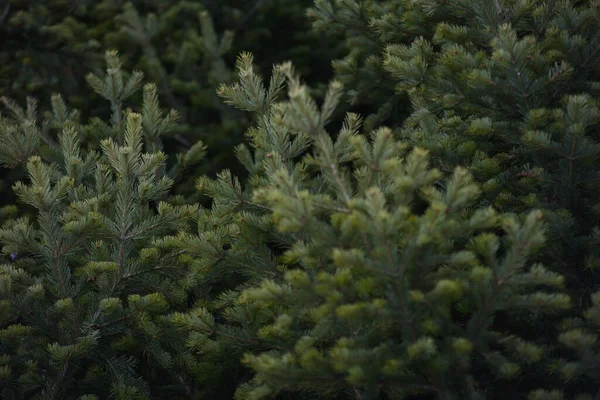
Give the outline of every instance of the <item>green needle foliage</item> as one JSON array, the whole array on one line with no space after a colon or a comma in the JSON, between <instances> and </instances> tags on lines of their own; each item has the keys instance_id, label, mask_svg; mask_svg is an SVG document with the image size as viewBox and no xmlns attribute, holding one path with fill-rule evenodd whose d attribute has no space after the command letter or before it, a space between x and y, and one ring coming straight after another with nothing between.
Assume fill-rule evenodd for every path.
<instances>
[{"instance_id":1,"label":"green needle foliage","mask_svg":"<svg viewBox=\"0 0 600 400\"><path fill-rule=\"evenodd\" d=\"M235 157L231 150L243 139L243 133L250 122L243 114L223 104L214 93L218 85L231 80L236 55L241 51L253 51L260 57L261 67L269 71L273 63L286 59L294 60L306 75L325 81L330 72L328 66L333 53L320 35L310 30L308 22L304 17L304 10L313 1L253 0L219 1L209 0L134 0L130 1L104 0L50 0L46 1L6 0L0 6L0 94L23 104L28 96L36 98L42 112L50 108L49 100L54 93L61 93L69 106L77 108L85 118L97 116L103 119L109 117L101 97L89 92L84 78L90 72L99 73L102 69L105 50L114 49L120 52L125 70L141 70L156 86L162 104L179 112L181 120L174 133L164 138L165 152L173 157L178 153L187 151L198 139L207 144L209 153L203 164L195 167L196 177L202 173L215 174L224 168L235 167ZM192 178L189 184L180 181L175 190L189 196L194 193ZM126 104L138 113L139 98L131 97ZM10 185L17 177L5 183L7 189ZM281 36L281 31L294 31Z\"/></svg>"},{"instance_id":2,"label":"green needle foliage","mask_svg":"<svg viewBox=\"0 0 600 400\"><path fill-rule=\"evenodd\" d=\"M427 151L394 141L388 128L377 129L367 136L360 134L360 117L350 112L337 135L328 135L326 127L342 95L342 84L332 81L322 105L318 106L289 64L275 66L268 88L254 71L250 54L242 54L238 61L240 82L219 89L227 102L256 114L257 125L248 132L251 148L238 146L238 156L251 174L245 187L225 171L215 182L204 178L196 186L215 199L211 217L215 228L186 243L181 249L199 248L230 246L229 251L218 251L207 266L207 273L235 271L247 276L246 281L221 295L217 302L223 311L204 305L176 319L180 329L194 327L189 334L188 347L217 363L224 354L245 354L243 360L256 374L237 390L236 399L256 399L287 394L297 398L407 398L421 393L439 398L485 398L496 391L486 383L518 376L522 369L540 368L546 346L520 337L516 331L493 329L494 318L500 313L511 313L529 321L570 308L569 297L562 293L563 278L526 259L540 249L545 239L541 212L533 211L521 222L516 216L499 214L491 208L472 209L480 190L466 169L457 167L441 192L436 186L443 174L430 167ZM288 100L277 100L287 80ZM270 247L257 251L257 236ZM505 232L503 238L494 233L499 229Z\"/></svg>"},{"instance_id":3,"label":"green needle foliage","mask_svg":"<svg viewBox=\"0 0 600 400\"><path fill-rule=\"evenodd\" d=\"M598 125L600 110L600 2L567 0L384 0L317 0L310 2L256 1L237 2L189 1L78 2L76 17L64 17L68 1L31 5L13 0L0 9L0 30L20 40L47 35L50 42L35 44L73 58L75 86L66 89L65 76L28 47L14 52L14 42L1 49L0 85L4 107L0 120L0 161L5 199L0 214L0 397L10 399L228 399L593 400L600 395L599 359L600 297L598 278L600 230ZM332 77L322 64L334 57ZM29 66L15 75L15 59ZM276 18L286 29L274 31ZM94 93L85 95L84 79ZM27 94L41 95L40 105ZM63 94L45 95L58 87Z\"/></svg>"},{"instance_id":4,"label":"green needle foliage","mask_svg":"<svg viewBox=\"0 0 600 400\"><path fill-rule=\"evenodd\" d=\"M540 319L534 326L522 325L523 334L531 338L545 336L549 344L560 334L560 344L555 345L557 360L550 362L543 373L560 379L547 378L545 386L567 387L570 394L599 383L592 370L598 358L594 345L587 342L597 330L593 317L598 287L598 155L598 108L600 4L596 1L482 1L478 0L444 1L317 1L309 13L316 28L324 28L333 24L349 44L346 58L335 62L337 77L348 86L353 97L364 98L373 119L390 123L396 138L430 151L432 165L450 177L457 166L467 167L483 192L476 207L492 206L498 211L518 213L522 218L533 209L542 209L548 224L547 244L535 258L549 269L564 276L567 290L574 301L572 320ZM410 115L388 112L396 95L410 99ZM563 357L566 349L578 349L579 357ZM523 377L522 382L537 380Z\"/></svg>"},{"instance_id":5,"label":"green needle foliage","mask_svg":"<svg viewBox=\"0 0 600 400\"><path fill-rule=\"evenodd\" d=\"M107 53L107 74L103 77L90 75L89 80L98 93L110 100L112 112L111 125L96 120L85 126L75 120L76 112L66 112L59 96L53 100L55 114L47 117L40 126L36 122L34 102L25 111L12 104L14 119L3 119L2 135L28 144L21 154L3 157L3 163L13 165L26 159L27 182L18 182L13 189L21 204L34 208L29 217L9 220L0 231L3 254L13 254L14 262L1 265L0 274L2 381L1 398L73 399L88 394L96 398L145 399L152 393L193 394L191 379L172 366L189 362L180 356L183 343L170 333L165 316L174 310L187 308L189 283L184 270L173 269L171 259L179 257L177 253L162 253L150 244L152 239L185 229L198 211L197 206L175 205L165 202L170 194L176 174L188 163L202 158L203 145L198 142L196 151L181 156L179 164L168 172L165 155L161 150L161 136L174 123L175 113L164 116L157 103L155 85L145 85L141 114L122 109L120 101L133 94L141 84L141 73L124 80L116 53ZM57 148L38 146L46 130L62 121ZM83 149L81 139L86 131L110 136L99 140L98 149Z\"/></svg>"}]
</instances>

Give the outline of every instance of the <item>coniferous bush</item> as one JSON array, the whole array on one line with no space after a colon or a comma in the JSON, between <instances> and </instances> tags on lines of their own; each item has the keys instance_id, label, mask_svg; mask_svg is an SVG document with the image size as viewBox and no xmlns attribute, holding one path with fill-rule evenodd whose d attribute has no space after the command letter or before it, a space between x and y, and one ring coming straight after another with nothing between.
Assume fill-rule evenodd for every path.
<instances>
[{"instance_id":1,"label":"coniferous bush","mask_svg":"<svg viewBox=\"0 0 600 400\"><path fill-rule=\"evenodd\" d=\"M235 58L240 51L252 51L260 57L261 67L268 71L273 63L286 59L294 60L304 73L318 80L325 81L330 73L327 67L332 53L326 42L308 28L308 22L304 17L304 8L311 4L310 0L287 2L280 0L207 1L203 0L134 0L129 2L112 0L91 1L87 0L69 1L60 0L38 1L7 0L0 8L0 33L3 38L0 48L0 95L23 105L28 96L37 99L39 110L46 111L51 108L50 100L53 93L61 93L67 104L79 110L84 118L92 117L109 118L102 97L89 90L85 78L90 72L99 73L104 69L104 52L113 48L120 52L124 70L140 70L155 84L162 104L179 112L180 122L173 132L163 138L165 152L174 158L177 153L187 151L198 139L207 144L209 153L204 162L196 167L195 177L204 173L213 175L226 167L240 172L231 149L242 140L244 131L250 122L243 114L223 104L214 93L218 85L232 79ZM178 183L175 190L189 197L194 195L193 184ZM7 191L23 171L8 171L4 186ZM141 99L134 96L123 104L135 109ZM286 35L278 34L284 29L291 32Z\"/></svg>"},{"instance_id":2,"label":"coniferous bush","mask_svg":"<svg viewBox=\"0 0 600 400\"><path fill-rule=\"evenodd\" d=\"M248 8L226 2L78 2L77 14L61 1L28 5L14 0L0 14L0 28L17 38L1 53L12 60L29 54L39 58L15 76L14 64L6 63L0 77L2 88L14 83L0 118L0 160L7 193L0 214L3 259L0 269L0 398L50 398L424 399L592 399L598 395L600 296L598 289L598 77L600 2L570 1L315 0L313 4L258 1ZM69 75L43 63L45 55L17 44L44 34L51 43L34 43L73 60L78 73ZM327 55L317 51L316 40L332 44ZM278 23L285 24L290 35L272 35ZM324 86L330 56L335 79ZM235 74L231 57L243 49L256 50L238 56ZM141 69L154 83L142 84L142 76ZM239 135L252 122L241 145ZM310 19L314 32L303 30Z\"/></svg>"},{"instance_id":3,"label":"coniferous bush","mask_svg":"<svg viewBox=\"0 0 600 400\"><path fill-rule=\"evenodd\" d=\"M573 392L598 384L593 360L597 360L591 335L597 328L596 316L598 219L597 214L598 171L597 124L598 118L599 40L600 4L595 1L490 1L468 0L452 2L436 1L339 2L317 0L310 13L317 28L339 21L344 35L353 41L347 57L335 63L338 77L360 93L360 86L375 80L350 78L382 69L387 73L376 73L391 84L380 86L380 92L395 86L395 94L409 97L412 110L409 117L395 124L392 116L387 119L398 138L429 150L433 165L449 176L457 165L468 167L483 191L479 206L493 205L497 210L524 214L533 208L543 209L548 223L548 243L537 256L549 269L564 275L575 306L569 320L538 319L521 327L529 337L550 343L560 334L560 343L549 346L557 350L537 378L522 378L521 383L536 382L546 374L545 385L569 388ZM371 110L383 110L394 97L385 95L378 99L371 96ZM352 39L356 30L369 31L370 42ZM576 350L580 357L564 357L565 349ZM370 19L349 19L350 15L369 15ZM504 320L498 324L521 324Z\"/></svg>"},{"instance_id":4,"label":"coniferous bush","mask_svg":"<svg viewBox=\"0 0 600 400\"><path fill-rule=\"evenodd\" d=\"M472 209L479 191L467 170L458 167L440 190L441 171L429 168L428 151L395 141L387 128L379 128L367 136L359 134L361 118L350 112L337 136L329 134L325 128L342 95L342 85L334 80L320 108L289 64L276 67L267 89L253 71L251 56L242 55L238 63L240 83L220 89L229 103L257 114L257 127L250 131L254 153L243 147L238 148L239 159L254 173L249 180L251 192L246 195L231 192L227 175L216 183L200 182L215 198L216 204L235 204L236 197L240 208L255 209L253 218L243 214L240 220L253 226L265 212L258 207L270 208L275 230L285 237L276 244L281 251L276 268L267 272L258 286L242 290L238 304L223 312L235 322L257 315L238 328L238 343L228 338L222 341L236 347L250 339L254 340L243 360L257 373L251 383L240 388L238 398L259 399L282 393L305 394L307 398L336 398L343 395L358 398L401 398L422 393L440 398L485 398L495 392L482 384L517 375L521 366L532 367L542 359L544 348L511 332L491 329L494 316L501 312L540 316L570 307L569 297L561 293L563 278L538 264L529 265L526 258L544 244L542 214L534 210L521 222L515 215L499 215L491 208ZM286 77L289 101L275 102L274 95L280 90ZM208 329L218 341L222 327L212 323ZM501 228L507 235L501 239L494 233Z\"/></svg>"},{"instance_id":5,"label":"coniferous bush","mask_svg":"<svg viewBox=\"0 0 600 400\"><path fill-rule=\"evenodd\" d=\"M11 165L26 161L28 182L19 182L13 187L21 205L33 208L26 217L9 220L0 231L4 254L11 254L11 263L2 264L2 325L0 344L2 356L2 397L57 399L93 395L97 398L145 398L185 393L189 398L194 392L192 379L171 365L189 362L180 357L183 343L165 329L165 317L174 310L187 308L189 282L184 269L175 270L170 260L179 256L151 245L149 240L186 229L198 206L181 205L165 202L178 175L204 155L204 146L200 141L170 169L166 168L161 136L175 125L176 113L163 114L158 104L156 87L152 84L144 85L141 115L116 105L140 89L142 76L138 72L124 78L117 54L107 53L107 73L103 76L89 75L89 80L100 95L111 101L112 115L109 123L96 119L85 125L79 122L77 112L69 111L59 96L53 98L54 111L38 125L34 102L25 111L12 103L13 117L2 120L2 138L21 142L23 153L11 154L4 148L2 162ZM51 128L60 130L58 142L43 146L39 145Z\"/></svg>"}]
</instances>

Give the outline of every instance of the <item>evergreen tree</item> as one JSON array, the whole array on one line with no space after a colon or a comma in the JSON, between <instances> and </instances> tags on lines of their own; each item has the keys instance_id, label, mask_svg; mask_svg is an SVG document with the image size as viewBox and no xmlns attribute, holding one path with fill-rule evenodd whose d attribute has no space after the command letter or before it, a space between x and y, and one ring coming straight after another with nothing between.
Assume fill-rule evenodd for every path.
<instances>
[{"instance_id":1,"label":"evergreen tree","mask_svg":"<svg viewBox=\"0 0 600 400\"><path fill-rule=\"evenodd\" d=\"M209 153L203 164L197 167L197 175L204 173L214 174L222 169L235 167L235 159L231 149L242 140L243 133L250 121L245 119L243 114L223 105L214 93L218 85L229 80L236 55L241 51L252 51L259 55L262 67L268 71L273 63L287 58L296 61L304 73L325 81L329 72L327 66L331 52L319 35L310 31L304 16L304 8L311 4L310 0L287 2L279 0L210 1L202 0L134 0L130 2L109 0L93 1L88 0L68 1L61 0L35 1L7 0L0 8L0 34L3 39L0 48L0 93L22 104L28 95L37 99L41 110L46 111L51 105L47 103L53 93L61 93L69 106L79 109L85 118L93 116L108 118L102 98L88 90L84 77L90 72L99 73L103 68L103 55L106 50L115 49L120 52L125 70L141 70L156 84L161 103L180 112L181 120L174 133L163 138L166 153L172 155L187 150L199 139L209 146ZM176 190L189 196L193 193L193 185L179 184ZM141 99L129 98L127 105L135 109ZM291 31L286 35L279 35L282 30ZM6 189L15 180L7 180Z\"/></svg>"},{"instance_id":2,"label":"evergreen tree","mask_svg":"<svg viewBox=\"0 0 600 400\"><path fill-rule=\"evenodd\" d=\"M339 43L339 52L346 53L344 57L335 59L332 64L335 74L335 79L343 83L346 89L345 100L351 106L350 110L364 115L364 127L369 131L383 125L395 127L403 122L410 112L410 104L405 94L394 90L396 81L384 70L383 59L386 46L390 43L408 43L425 28L422 24L423 20L412 14L409 1L380 1L374 0L352 1L314 0L312 7L308 8L306 14L312 24L313 30L335 43ZM347 108L343 102L340 108Z\"/></svg>"},{"instance_id":3,"label":"evergreen tree","mask_svg":"<svg viewBox=\"0 0 600 400\"><path fill-rule=\"evenodd\" d=\"M508 330L498 331L491 328L495 315L504 312L532 318L570 308L569 297L561 293L562 277L526 260L545 243L541 213L533 211L521 222L516 216L499 214L490 208L471 209L479 190L467 170L457 167L441 192L436 186L443 174L429 167L427 151L395 141L386 127L375 130L367 137L360 134L360 117L349 113L340 132L333 138L325 129L342 95L341 83L333 81L320 109L289 63L275 67L267 89L254 71L250 54L243 54L238 61L240 82L219 89L229 103L256 114L257 125L248 132L253 150L240 145L237 155L252 175L245 187L225 171L216 181L201 179L197 187L214 198L212 234L191 239L181 249L197 248L200 258L210 243L217 252L203 263L209 276L236 270L249 277L232 292L226 290L217 303L225 310L202 306L178 318L180 327L193 327L187 344L205 359L217 360L225 354L245 354L244 361L255 373L253 379L239 388L235 398L259 399L287 393L297 398L403 398L420 393L444 399L497 397L493 381L518 376L521 369L539 368L545 348ZM276 100L287 79L288 101ZM268 243L270 250L256 251L257 244ZM493 232L498 229L506 231L502 239ZM216 237L231 237L225 244Z\"/></svg>"},{"instance_id":4,"label":"evergreen tree","mask_svg":"<svg viewBox=\"0 0 600 400\"><path fill-rule=\"evenodd\" d=\"M29 216L8 220L0 231L1 251L12 260L0 266L0 303L2 307L0 326L1 379L0 397L49 399L86 398L148 399L152 396L181 395L191 399L195 392L193 381L184 368L172 368L184 364L193 369L194 362L182 356L183 343L168 325L167 314L187 307L188 291L192 284L184 269L174 269L171 260L179 254L163 251L151 242L170 233L188 229L190 220L198 211L197 206L166 203L178 171L190 163L197 162L203 155L203 143L197 143L192 151L180 157L178 167L166 170L166 156L161 150L161 135L172 126L175 114L163 115L157 101L156 86L145 85L141 114L122 109L120 101L132 95L140 86L142 74L136 73L125 80L116 53L107 53L108 68L105 76L90 75L88 79L99 93L111 101L112 115L110 125L96 119L86 126L76 121L77 112L68 112L59 96L53 98L54 114L46 116L42 124L36 124L35 104L31 101L26 111L11 102L14 118L4 118L0 127L3 140L2 162L8 166L26 161L27 182L18 182L13 189L22 205L34 208ZM49 128L60 128L61 132L55 146L39 146ZM88 149L81 145L86 133L99 139L98 147L88 137ZM24 145L21 152L8 152L15 143Z\"/></svg>"},{"instance_id":5,"label":"evergreen tree","mask_svg":"<svg viewBox=\"0 0 600 400\"><path fill-rule=\"evenodd\" d=\"M382 92L393 85L397 94L410 98L411 115L392 126L397 138L430 150L432 164L449 177L458 165L467 167L484 192L477 206L494 206L496 210L524 215L536 208L543 209L548 222L548 243L536 258L549 268L565 276L568 290L574 300L573 319L561 322L555 319L538 320L534 326L522 325L523 334L552 344L560 334L560 343L551 346L559 349L542 373L551 376L561 376L564 380L546 379L545 385L562 389L566 385L570 394L599 384L595 372L596 351L589 341L598 326L593 319L598 287L598 205L597 132L600 35L598 29L600 18L598 2L566 1L387 1L375 6L367 2L318 0L310 13L318 27L336 21L347 21L351 13L370 16L356 28L365 31L344 61L350 60L359 51L363 60L372 60L374 64L358 64L359 70L383 68L386 72L374 74L369 81L392 79L392 84L381 87ZM385 109L388 99L371 97L371 110ZM347 78L349 69L338 69L338 76L354 86L366 81ZM563 360L566 348L579 352L581 358L570 356ZM523 378L524 382L537 382L537 378ZM350 38L351 31L347 24L344 33ZM368 47L366 37L375 38Z\"/></svg>"},{"instance_id":6,"label":"evergreen tree","mask_svg":"<svg viewBox=\"0 0 600 400\"><path fill-rule=\"evenodd\" d=\"M0 115L0 160L5 188L16 181L0 214L3 261L0 265L0 397L12 399L174 398L497 399L591 399L599 394L597 330L600 326L598 184L599 3L570 0L429 1L316 0L306 13L298 11L308 4L273 1L243 2L247 12L226 2L78 2L77 15L61 0L25 7L24 2L13 0L0 9L0 28L22 41L48 35L51 52L71 54L77 85L66 89L63 71L42 68L45 54L6 46L0 55L11 60L0 73L2 88L14 83L15 99L2 98L7 113ZM334 62L335 79L323 86L324 71L307 45L321 39L338 43L322 62L342 51L348 55ZM66 94L50 96L49 108L24 95L41 94L55 85ZM246 143L234 146L239 168L223 148L231 149L253 116L256 124L247 130ZM258 66L249 52L240 54L233 74L230 56L246 45L258 47ZM276 15L289 26L291 35L273 35L271 20ZM286 55L305 61L277 63L267 85L260 73ZM16 76L14 62L30 54L33 67ZM106 72L98 70L106 44L123 50L121 60L113 50L105 53ZM301 14L312 19L314 31L307 34L299 20ZM83 71L96 96L83 97ZM294 66L317 85L313 90L302 83ZM269 40L276 49L302 43L278 54L263 45ZM142 85L143 74L131 67L142 69L157 83ZM164 113L161 103L179 111ZM265 28L252 28L251 20L259 21Z\"/></svg>"}]
</instances>

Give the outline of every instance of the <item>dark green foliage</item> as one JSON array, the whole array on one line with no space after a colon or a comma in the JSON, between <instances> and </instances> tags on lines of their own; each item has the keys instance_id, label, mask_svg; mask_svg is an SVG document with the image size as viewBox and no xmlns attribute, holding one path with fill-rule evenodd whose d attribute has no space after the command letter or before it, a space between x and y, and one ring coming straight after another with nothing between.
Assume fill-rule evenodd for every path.
<instances>
[{"instance_id":1,"label":"dark green foliage","mask_svg":"<svg viewBox=\"0 0 600 400\"><path fill-rule=\"evenodd\" d=\"M470 210L479 191L466 170L458 167L442 192L435 188L442 174L428 167L428 153L418 147L407 153L406 146L393 140L389 129L381 128L366 137L359 134L360 120L356 114L349 114L335 142L324 128L342 96L341 84L332 81L320 111L289 65L276 66L267 91L252 71L251 58L243 55L239 61L240 83L220 90L233 105L256 113L258 124L252 134L254 153L240 147L238 154L255 174L250 181L256 210L261 204L270 208L278 231L286 235L285 251L272 275L263 273L263 283L242 292L239 306L231 307L225 314L251 317L249 325L238 326L238 336L254 340L244 361L258 373L250 384L239 389L237 398L260 399L287 392L299 398L345 398L342 394L364 398L406 398L419 393L442 398L486 398L494 393L494 388L479 387L484 380L505 379L518 375L521 365L537 365L546 349L509 331L495 331L491 326L495 315L501 311L537 317L571 307L568 297L555 291L564 281L540 265L528 266L525 259L544 243L540 212L532 212L521 227L515 216L499 216L491 209ZM233 200L223 182L209 186L218 204ZM287 77L289 102L274 103L273 98ZM508 235L503 243L491 231L501 227ZM217 339L223 327L212 328ZM261 213L252 218L243 218L251 224ZM227 339L219 342L240 346ZM312 148L304 158L297 157Z\"/></svg>"},{"instance_id":2,"label":"dark green foliage","mask_svg":"<svg viewBox=\"0 0 600 400\"><path fill-rule=\"evenodd\" d=\"M11 1L0 7L1 60L0 85L4 107L0 120L0 157L3 198L0 213L0 397L10 399L190 398L197 399L565 399L592 400L599 395L597 331L600 327L599 254L600 233L599 174L600 2L567 0L324 0L288 2L282 0L230 1Z\"/></svg>"},{"instance_id":3,"label":"dark green foliage","mask_svg":"<svg viewBox=\"0 0 600 400\"><path fill-rule=\"evenodd\" d=\"M371 130L381 125L394 126L401 123L407 116L410 110L408 100L404 93L394 91L395 81L384 71L383 58L385 46L389 43L408 43L423 30L420 24L422 20L409 12L410 21L405 21L405 11L411 8L402 1L379 1L375 0L342 2L327 0L317 0L312 7L308 9L307 14L312 23L313 29L325 36L333 38L347 54L344 58L334 60L333 65L336 77L347 88L346 99L353 109L365 115L365 129Z\"/></svg>"},{"instance_id":4,"label":"dark green foliage","mask_svg":"<svg viewBox=\"0 0 600 400\"><path fill-rule=\"evenodd\" d=\"M565 275L568 288L575 301L577 315L588 307L591 293L597 290L597 242L598 152L597 137L598 105L596 100L599 75L600 11L598 2L555 1L491 1L465 0L453 2L433 1L379 2L379 8L365 6L373 14L369 26L385 43L382 66L393 81L397 93L408 95L412 105L412 116L396 126L398 136L431 151L433 165L450 175L457 165L468 166L476 181L482 184L483 194L480 206L492 205L499 210L524 214L533 208L543 208L549 224L548 243L538 257L548 268ZM343 19L350 9L358 7L359 2L317 2L315 14L319 23L332 18ZM531 338L540 337L540 330L549 333L545 340L552 341L559 321L547 320L523 331ZM583 371L568 363L562 370L569 381ZM568 347L577 347L573 330L571 336L562 336L561 342ZM372 55L364 54L364 58L379 57L381 53L373 48ZM551 362L549 368L554 371L561 363ZM362 52L369 51L365 45L356 45ZM385 109L386 103L379 101L378 106ZM535 377L523 381L538 382Z\"/></svg>"},{"instance_id":5,"label":"dark green foliage","mask_svg":"<svg viewBox=\"0 0 600 400\"><path fill-rule=\"evenodd\" d=\"M311 78L324 81L328 78L331 54L325 41L308 29L309 23L304 17L304 9L311 4L310 0L287 2L280 0L211 1L191 0L168 1L154 0L115 1L64 0L34 1L8 0L7 4L0 7L0 33L2 40L0 47L0 94L23 105L28 95L38 99L41 111L48 109L51 95L61 93L69 106L79 109L85 119L92 116L108 118L104 103L85 83L85 76L90 72L98 73L104 68L103 57L107 48L120 51L125 71L140 70L157 85L159 96L164 105L179 111L181 122L175 131L163 138L166 154L186 152L195 141L201 140L208 145L209 156L191 177L204 173L214 174L224 168L233 168L238 172L244 172L236 164L232 150L242 139L243 133L250 121L243 114L223 105L214 93L218 85L231 79L235 57L241 51L251 51L260 56L261 67L268 71L274 62L291 59ZM193 196L193 178L177 185L176 191ZM123 106L135 108L138 99L130 98ZM15 181L10 179L6 183L6 190Z\"/></svg>"},{"instance_id":6,"label":"dark green foliage","mask_svg":"<svg viewBox=\"0 0 600 400\"><path fill-rule=\"evenodd\" d=\"M124 80L115 53L109 53L107 74L103 77L90 75L89 80L100 95L111 101L112 116L110 125L98 120L88 125L78 124L77 113L67 111L59 97L53 98L54 112L37 125L34 105L30 104L26 111L13 104L14 119L3 120L3 137L19 131L29 153L26 167L29 183L17 183L13 189L21 202L36 209L31 216L8 221L0 232L4 254L15 254L13 262L2 264L0 351L3 357L2 397L56 399L91 394L104 398L111 395L121 399L148 398L151 393L194 394L191 378L171 366L190 362L180 356L183 344L166 328L166 314L187 307L187 291L191 284L183 269L173 270L169 261L178 254L162 253L150 241L169 233L187 229L189 220L197 213L197 206L177 206L166 203L177 174L203 156L203 145L199 142L193 150L180 158L177 167L168 172L165 167L166 156L161 150L161 135L172 128L176 114L163 115L158 106L154 84L145 86L141 114L121 110L118 102L136 93L142 80L139 73ZM62 124L57 144L39 149L35 144L45 138L48 127L58 128ZM82 148L81 138L88 138L88 149ZM168 389L171 384L178 384L175 392ZM9 163L13 160L3 156L2 162ZM85 137L91 130L97 136Z\"/></svg>"}]
</instances>

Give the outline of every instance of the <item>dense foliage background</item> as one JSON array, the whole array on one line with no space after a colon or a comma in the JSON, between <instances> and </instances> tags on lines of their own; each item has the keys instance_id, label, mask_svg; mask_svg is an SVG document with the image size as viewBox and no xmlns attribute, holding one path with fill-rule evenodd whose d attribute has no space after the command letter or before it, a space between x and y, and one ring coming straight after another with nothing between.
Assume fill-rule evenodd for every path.
<instances>
[{"instance_id":1,"label":"dense foliage background","mask_svg":"<svg viewBox=\"0 0 600 400\"><path fill-rule=\"evenodd\" d=\"M335 54L334 43L312 31L304 12L312 1L251 0L233 1L179 1L145 0L129 2L118 0L89 1L83 0L18 1L10 0L3 7L0 26L3 44L0 50L0 93L22 105L28 96L36 99L41 110L47 110L52 93L61 93L68 105L79 110L84 120L93 117L107 118L109 110L101 97L91 90L85 79L90 72L98 73L104 69L104 52L109 49L119 51L124 71L141 70L148 81L156 82L162 105L179 111L181 123L164 142L168 152L186 151L198 139L208 144L209 155L190 178L191 183L197 174L207 173L213 175L226 167L241 173L231 149L241 141L250 120L244 115L224 105L217 97L215 91L218 85L234 79L235 58L242 51L249 51L256 55L261 70L269 71L273 63L291 59L300 71L315 82L325 83L332 73L330 63ZM135 108L141 98L134 96L124 101L123 106ZM176 189L191 194L192 185L183 185ZM5 191L9 191L12 180L5 182Z\"/></svg>"},{"instance_id":2,"label":"dense foliage background","mask_svg":"<svg viewBox=\"0 0 600 400\"><path fill-rule=\"evenodd\" d=\"M598 331L600 325L599 254L600 1L554 0L214 0L6 0L0 4L0 224L0 399L156 399L160 398L227 399L597 399L600 394Z\"/></svg>"}]
</instances>

